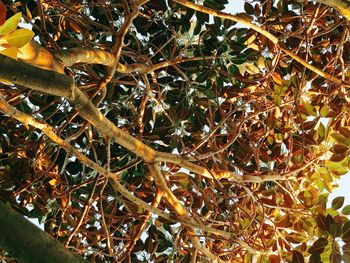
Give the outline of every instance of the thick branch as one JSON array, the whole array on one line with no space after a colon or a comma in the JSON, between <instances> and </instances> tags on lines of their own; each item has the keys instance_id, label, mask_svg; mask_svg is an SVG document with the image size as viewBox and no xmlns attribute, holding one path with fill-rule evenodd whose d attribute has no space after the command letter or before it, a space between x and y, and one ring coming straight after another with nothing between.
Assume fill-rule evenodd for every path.
<instances>
[{"instance_id":1,"label":"thick branch","mask_svg":"<svg viewBox=\"0 0 350 263\"><path fill-rule=\"evenodd\" d=\"M4 55L0 54L0 63L1 67L0 74L0 81L3 81L7 83L19 84L38 91L52 95L59 96L63 96L69 99L74 99L74 90L75 84L73 79L68 76L52 71L39 68L26 63L22 63Z\"/></svg>"},{"instance_id":2,"label":"thick branch","mask_svg":"<svg viewBox=\"0 0 350 263\"><path fill-rule=\"evenodd\" d=\"M53 52L38 44L36 41L32 40L28 44L18 50L21 52L18 52L17 57L20 61L26 62L29 64L31 64L44 69L55 71L61 73L65 72L64 71L64 67L60 61L54 56Z\"/></svg>"},{"instance_id":3,"label":"thick branch","mask_svg":"<svg viewBox=\"0 0 350 263\"><path fill-rule=\"evenodd\" d=\"M115 63L115 59L114 55L110 52L103 50L94 49L80 48L73 48L71 49L64 50L57 52L55 52L55 56L62 61L62 62L65 67L69 67L77 63L98 64L104 65L107 66L111 66Z\"/></svg>"},{"instance_id":4,"label":"thick branch","mask_svg":"<svg viewBox=\"0 0 350 263\"><path fill-rule=\"evenodd\" d=\"M0 247L4 249L22 263L33 263L48 262L48 258L51 263L63 263L61 262L72 263L85 262L83 259L74 254L57 241L51 237L46 233L30 222L21 215L16 212L10 207L1 201L0 202Z\"/></svg>"}]
</instances>

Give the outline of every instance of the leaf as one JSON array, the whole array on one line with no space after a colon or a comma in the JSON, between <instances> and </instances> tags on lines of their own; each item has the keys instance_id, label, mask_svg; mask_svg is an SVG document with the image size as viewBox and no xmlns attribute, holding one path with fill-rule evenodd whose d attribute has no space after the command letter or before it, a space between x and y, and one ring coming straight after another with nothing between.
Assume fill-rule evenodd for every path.
<instances>
[{"instance_id":1,"label":"leaf","mask_svg":"<svg viewBox=\"0 0 350 263\"><path fill-rule=\"evenodd\" d=\"M341 210L342 214L346 215L350 215L350 205L346 205L342 210L342 212Z\"/></svg>"},{"instance_id":2,"label":"leaf","mask_svg":"<svg viewBox=\"0 0 350 263\"><path fill-rule=\"evenodd\" d=\"M256 74L260 72L259 68L254 65L255 64L247 63L245 67L247 71L251 74Z\"/></svg>"},{"instance_id":3,"label":"leaf","mask_svg":"<svg viewBox=\"0 0 350 263\"><path fill-rule=\"evenodd\" d=\"M23 28L21 29L15 30L15 31L11 33L8 39L8 43L12 46L18 48L20 48L24 46L28 43L30 42L30 41L34 36L34 32L33 32L30 30Z\"/></svg>"},{"instance_id":4,"label":"leaf","mask_svg":"<svg viewBox=\"0 0 350 263\"><path fill-rule=\"evenodd\" d=\"M26 14L29 20L32 20L33 19L32 14L29 8L28 7L27 3L25 6L26 10Z\"/></svg>"},{"instance_id":5,"label":"leaf","mask_svg":"<svg viewBox=\"0 0 350 263\"><path fill-rule=\"evenodd\" d=\"M343 135L344 137L349 138L350 138L350 131L348 127L339 127L339 133Z\"/></svg>"},{"instance_id":6,"label":"leaf","mask_svg":"<svg viewBox=\"0 0 350 263\"><path fill-rule=\"evenodd\" d=\"M325 105L321 108L320 113L320 114L322 117L326 117L328 115L329 111L329 107L326 105Z\"/></svg>"},{"instance_id":7,"label":"leaf","mask_svg":"<svg viewBox=\"0 0 350 263\"><path fill-rule=\"evenodd\" d=\"M330 159L330 161L335 162L340 162L347 156L344 154L333 154Z\"/></svg>"},{"instance_id":8,"label":"leaf","mask_svg":"<svg viewBox=\"0 0 350 263\"><path fill-rule=\"evenodd\" d=\"M330 258L330 262L333 263L341 263L342 261L341 256L339 252L340 251L335 251L331 253Z\"/></svg>"},{"instance_id":9,"label":"leaf","mask_svg":"<svg viewBox=\"0 0 350 263\"><path fill-rule=\"evenodd\" d=\"M269 256L269 262L272 263L276 263L281 262L281 259L279 255L277 255L273 254Z\"/></svg>"},{"instance_id":10,"label":"leaf","mask_svg":"<svg viewBox=\"0 0 350 263\"><path fill-rule=\"evenodd\" d=\"M254 7L250 4L247 2L245 2L244 5L244 9L247 14L253 15L254 13Z\"/></svg>"},{"instance_id":11,"label":"leaf","mask_svg":"<svg viewBox=\"0 0 350 263\"><path fill-rule=\"evenodd\" d=\"M309 263L320 263L322 262L320 254L312 254L309 258Z\"/></svg>"},{"instance_id":12,"label":"leaf","mask_svg":"<svg viewBox=\"0 0 350 263\"><path fill-rule=\"evenodd\" d=\"M343 242L348 243L350 243L350 221L349 221L345 223L342 228L342 238Z\"/></svg>"},{"instance_id":13,"label":"leaf","mask_svg":"<svg viewBox=\"0 0 350 263\"><path fill-rule=\"evenodd\" d=\"M224 5L223 5L220 3L219 3L215 0L216 1L212 0L205 0L203 4L205 4L203 5L209 7L213 9L220 10L224 9Z\"/></svg>"},{"instance_id":14,"label":"leaf","mask_svg":"<svg viewBox=\"0 0 350 263\"><path fill-rule=\"evenodd\" d=\"M312 116L316 116L317 114L316 110L314 106L307 102L305 102L303 103L306 111Z\"/></svg>"},{"instance_id":15,"label":"leaf","mask_svg":"<svg viewBox=\"0 0 350 263\"><path fill-rule=\"evenodd\" d=\"M187 187L189 184L190 183L189 176L188 174L181 172L179 172L172 175L174 181L179 182L183 187Z\"/></svg>"},{"instance_id":16,"label":"leaf","mask_svg":"<svg viewBox=\"0 0 350 263\"><path fill-rule=\"evenodd\" d=\"M349 139L342 135L338 133L333 133L332 132L331 137L334 139L339 143L341 144L348 145L350 144L349 141L350 143Z\"/></svg>"},{"instance_id":17,"label":"leaf","mask_svg":"<svg viewBox=\"0 0 350 263\"><path fill-rule=\"evenodd\" d=\"M203 72L197 76L196 81L196 82L201 83L205 82L208 78L209 77L209 73L207 70Z\"/></svg>"},{"instance_id":18,"label":"leaf","mask_svg":"<svg viewBox=\"0 0 350 263\"><path fill-rule=\"evenodd\" d=\"M345 198L342 196L338 197L337 197L333 199L332 204L332 209L336 210L342 207L344 203Z\"/></svg>"},{"instance_id":19,"label":"leaf","mask_svg":"<svg viewBox=\"0 0 350 263\"><path fill-rule=\"evenodd\" d=\"M318 214L317 217L316 221L317 225L321 230L326 231L326 224L325 226L326 217L320 214Z\"/></svg>"},{"instance_id":20,"label":"leaf","mask_svg":"<svg viewBox=\"0 0 350 263\"><path fill-rule=\"evenodd\" d=\"M58 184L59 181L56 179L54 178L50 180L49 183L51 186L56 186L54 185Z\"/></svg>"},{"instance_id":21,"label":"leaf","mask_svg":"<svg viewBox=\"0 0 350 263\"><path fill-rule=\"evenodd\" d=\"M278 85L281 86L282 84L282 79L280 74L276 72L273 72L272 77L273 81Z\"/></svg>"},{"instance_id":22,"label":"leaf","mask_svg":"<svg viewBox=\"0 0 350 263\"><path fill-rule=\"evenodd\" d=\"M328 240L325 238L319 238L319 239L315 241L311 247L310 247L308 251L311 255L312 254L318 255L322 253L326 245L328 244Z\"/></svg>"},{"instance_id":23,"label":"leaf","mask_svg":"<svg viewBox=\"0 0 350 263\"><path fill-rule=\"evenodd\" d=\"M336 154L345 154L347 152L348 148L347 146L340 144L336 144L329 150L332 152Z\"/></svg>"},{"instance_id":24,"label":"leaf","mask_svg":"<svg viewBox=\"0 0 350 263\"><path fill-rule=\"evenodd\" d=\"M0 25L2 25L6 20L6 8L4 4L3 4L1 0L0 1Z\"/></svg>"},{"instance_id":25,"label":"leaf","mask_svg":"<svg viewBox=\"0 0 350 263\"><path fill-rule=\"evenodd\" d=\"M341 236L342 232L341 224L339 224L336 222L334 222L334 223L330 225L330 229L329 233L334 237L338 237Z\"/></svg>"},{"instance_id":26,"label":"leaf","mask_svg":"<svg viewBox=\"0 0 350 263\"><path fill-rule=\"evenodd\" d=\"M252 44L255 40L256 39L256 35L254 34L250 36L244 43L244 45L248 45Z\"/></svg>"},{"instance_id":27,"label":"leaf","mask_svg":"<svg viewBox=\"0 0 350 263\"><path fill-rule=\"evenodd\" d=\"M20 12L14 15L7 20L5 22L1 27L0 25L0 35L2 35L10 33L16 29L21 19L22 15L22 13Z\"/></svg>"},{"instance_id":28,"label":"leaf","mask_svg":"<svg viewBox=\"0 0 350 263\"><path fill-rule=\"evenodd\" d=\"M331 233L329 232L331 232L331 227L334 223L334 219L333 218L329 213L326 218L325 224L326 226L327 232Z\"/></svg>"},{"instance_id":29,"label":"leaf","mask_svg":"<svg viewBox=\"0 0 350 263\"><path fill-rule=\"evenodd\" d=\"M305 262L304 259L303 255L299 252L295 250L293 250L292 262L299 263L303 263Z\"/></svg>"},{"instance_id":30,"label":"leaf","mask_svg":"<svg viewBox=\"0 0 350 263\"><path fill-rule=\"evenodd\" d=\"M257 64L258 68L263 69L267 68L266 67L265 62L266 59L262 56L260 56L257 62Z\"/></svg>"}]
</instances>

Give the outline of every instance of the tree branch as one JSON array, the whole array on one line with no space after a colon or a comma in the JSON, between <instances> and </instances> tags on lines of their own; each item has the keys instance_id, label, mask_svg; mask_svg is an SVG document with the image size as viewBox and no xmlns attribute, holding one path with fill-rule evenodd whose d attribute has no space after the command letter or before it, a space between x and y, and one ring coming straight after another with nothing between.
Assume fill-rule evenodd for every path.
<instances>
[{"instance_id":1,"label":"tree branch","mask_svg":"<svg viewBox=\"0 0 350 263\"><path fill-rule=\"evenodd\" d=\"M160 169L159 164L155 163L149 163L148 167L153 178L158 188L162 191L164 196L177 215L181 217L185 220L189 222L193 222L194 221L187 210L183 206L169 188L165 179ZM192 244L207 257L211 259L212 262L226 262L217 256L213 254L210 250L200 243L199 239L193 228L188 227L188 235L191 240Z\"/></svg>"},{"instance_id":2,"label":"tree branch","mask_svg":"<svg viewBox=\"0 0 350 263\"><path fill-rule=\"evenodd\" d=\"M49 259L50 262L55 263L61 263L63 262L70 263L87 262L67 249L61 244L46 233L30 222L21 215L16 212L0 200L0 247L4 249L22 263L36 263L43 262Z\"/></svg>"},{"instance_id":3,"label":"tree branch","mask_svg":"<svg viewBox=\"0 0 350 263\"><path fill-rule=\"evenodd\" d=\"M22 63L4 55L0 54L0 63L1 67L0 74L0 81L5 81L3 82L22 85L34 90L35 90L52 95L58 96L62 96L68 99L74 99L75 84L73 79L66 75L62 74L52 71L36 67L26 63Z\"/></svg>"},{"instance_id":4,"label":"tree branch","mask_svg":"<svg viewBox=\"0 0 350 263\"><path fill-rule=\"evenodd\" d=\"M194 224L181 218L175 217L157 208L153 207L147 203L133 195L119 183L119 174L110 172L93 161L77 150L67 142L56 135L55 130L50 126L44 122L36 119L31 116L19 111L7 103L5 99L0 94L0 111L10 116L27 125L30 125L40 130L49 138L68 153L73 155L83 163L102 175L109 179L112 186L116 192L118 192L131 202L145 210L150 211L168 220L181 223L186 226L198 228L207 233L213 234L229 240L231 239L235 239L234 235L227 232L203 225Z\"/></svg>"},{"instance_id":5,"label":"tree branch","mask_svg":"<svg viewBox=\"0 0 350 263\"><path fill-rule=\"evenodd\" d=\"M29 88L58 96L65 96L76 108L79 112L81 116L91 123L101 133L113 139L118 143L141 158L148 163L159 162L166 162L175 164L184 168L196 174L212 179L214 178L219 180L224 178L241 183L250 182L259 182L275 180L289 180L291 176L285 177L279 176L268 177L264 176L260 178L257 176L242 176L230 171L219 171L209 170L202 166L196 164L179 155L157 151L142 142L116 126L107 118L99 110L81 90L74 86L72 79L67 76L57 73L34 67L10 58L4 57L5 64L8 60L11 64L11 71L4 67L0 72L0 78L7 80L11 80L13 75L20 78L15 83L25 85ZM31 70L32 74L28 77L27 73L23 75L16 73L16 70L22 67ZM47 76L42 79L42 75ZM64 83L59 83L60 79ZM30 82L27 81L30 76ZM49 76L53 76L50 80Z\"/></svg>"}]
</instances>

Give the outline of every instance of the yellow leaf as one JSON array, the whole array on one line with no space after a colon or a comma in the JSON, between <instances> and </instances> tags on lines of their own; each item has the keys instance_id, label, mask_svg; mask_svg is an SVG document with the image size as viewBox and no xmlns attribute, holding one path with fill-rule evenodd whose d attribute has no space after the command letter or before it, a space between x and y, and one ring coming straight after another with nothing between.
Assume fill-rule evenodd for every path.
<instances>
[{"instance_id":1,"label":"yellow leaf","mask_svg":"<svg viewBox=\"0 0 350 263\"><path fill-rule=\"evenodd\" d=\"M18 48L20 48L24 46L33 38L34 34L35 33L30 30L23 28L24 29L19 29L12 32L8 38L8 43L12 46Z\"/></svg>"},{"instance_id":2,"label":"yellow leaf","mask_svg":"<svg viewBox=\"0 0 350 263\"><path fill-rule=\"evenodd\" d=\"M251 44L247 46L247 47L257 51L260 51L260 46L254 43Z\"/></svg>"},{"instance_id":3,"label":"yellow leaf","mask_svg":"<svg viewBox=\"0 0 350 263\"><path fill-rule=\"evenodd\" d=\"M181 172L179 172L172 175L173 176L173 180L179 182L183 187L187 187L189 184L190 183L189 176L188 174Z\"/></svg>"},{"instance_id":4,"label":"yellow leaf","mask_svg":"<svg viewBox=\"0 0 350 263\"><path fill-rule=\"evenodd\" d=\"M32 20L33 18L31 13L27 5L25 5L26 9L26 13L28 18L30 19L28 20Z\"/></svg>"},{"instance_id":5,"label":"yellow leaf","mask_svg":"<svg viewBox=\"0 0 350 263\"><path fill-rule=\"evenodd\" d=\"M57 180L55 179L51 179L49 182L49 183L51 186L55 186L57 184Z\"/></svg>"},{"instance_id":6,"label":"yellow leaf","mask_svg":"<svg viewBox=\"0 0 350 263\"><path fill-rule=\"evenodd\" d=\"M256 74L260 72L259 68L255 66L255 65L251 63L247 63L246 68L246 69L248 72L248 73L252 74Z\"/></svg>"},{"instance_id":7,"label":"yellow leaf","mask_svg":"<svg viewBox=\"0 0 350 263\"><path fill-rule=\"evenodd\" d=\"M66 208L69 201L69 199L65 196L63 196L59 198L61 205L62 208Z\"/></svg>"},{"instance_id":8,"label":"yellow leaf","mask_svg":"<svg viewBox=\"0 0 350 263\"><path fill-rule=\"evenodd\" d=\"M266 67L265 62L265 58L262 56L260 56L257 62L257 64L258 68L263 69L267 68Z\"/></svg>"},{"instance_id":9,"label":"yellow leaf","mask_svg":"<svg viewBox=\"0 0 350 263\"><path fill-rule=\"evenodd\" d=\"M281 113L281 111L279 107L276 107L275 111L274 112L274 116L276 119L280 117Z\"/></svg>"},{"instance_id":10,"label":"yellow leaf","mask_svg":"<svg viewBox=\"0 0 350 263\"><path fill-rule=\"evenodd\" d=\"M14 15L7 20L5 22L1 27L0 25L0 35L8 34L16 29L21 19L22 15L22 13L20 12Z\"/></svg>"},{"instance_id":11,"label":"yellow leaf","mask_svg":"<svg viewBox=\"0 0 350 263\"><path fill-rule=\"evenodd\" d=\"M248 45L247 46L252 44L256 38L256 34L255 34L251 36L244 42L244 45Z\"/></svg>"},{"instance_id":12,"label":"yellow leaf","mask_svg":"<svg viewBox=\"0 0 350 263\"><path fill-rule=\"evenodd\" d=\"M10 47L4 50L0 51L0 54L2 54L6 56L10 57L14 59L17 59L17 49L13 47Z\"/></svg>"}]
</instances>

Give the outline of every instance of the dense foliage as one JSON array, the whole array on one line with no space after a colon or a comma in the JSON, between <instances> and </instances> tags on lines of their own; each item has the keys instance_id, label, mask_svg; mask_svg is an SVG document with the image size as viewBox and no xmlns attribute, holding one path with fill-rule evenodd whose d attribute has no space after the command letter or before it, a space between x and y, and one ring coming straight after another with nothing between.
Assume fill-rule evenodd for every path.
<instances>
[{"instance_id":1,"label":"dense foliage","mask_svg":"<svg viewBox=\"0 0 350 263\"><path fill-rule=\"evenodd\" d=\"M344 197L338 197L327 207L328 194L336 185L336 180L349 170L350 122L349 72L350 58L349 23L337 10L322 4L292 1L249 1L244 4L245 13L238 15L241 20L250 21L279 38L279 44L274 44L264 35L233 21L190 9L173 1L151 0L140 7L140 12L127 32L119 63L145 65L153 70L146 74L116 72L101 95L100 81L106 74L106 67L97 64L77 63L64 69L66 74L74 78L77 86L91 97L102 113L117 126L158 151L174 153L215 171L228 171L264 179L253 182L240 182L228 179L205 178L179 166L163 162L161 167L169 187L195 220L202 224L230 233L229 239L199 231L200 241L221 260L236 262L305 262L337 262L350 260L350 223L347 217L350 213L350 206L343 207ZM127 200L110 186L107 179L58 146L40 131L5 115L0 115L0 198L9 202L26 216L39 219L48 233L91 262L112 262L126 260L133 262L176 262L205 261L206 256L190 242L188 229L184 225L150 213ZM57 134L98 164L120 174L120 183L138 198L171 214L172 209L157 188L143 160L113 141L83 119L67 100L28 89L21 85L0 84L0 93L13 107L52 126ZM20 11L26 24L31 24L37 42L56 53L76 47L111 51L119 29L130 14L131 1L73 0L10 1L2 0L7 10L7 19ZM313 66L340 80L343 84L335 83L326 76L320 76L291 57L283 50L289 50ZM202 6L224 11L227 0L203 0Z\"/></svg>"}]
</instances>

